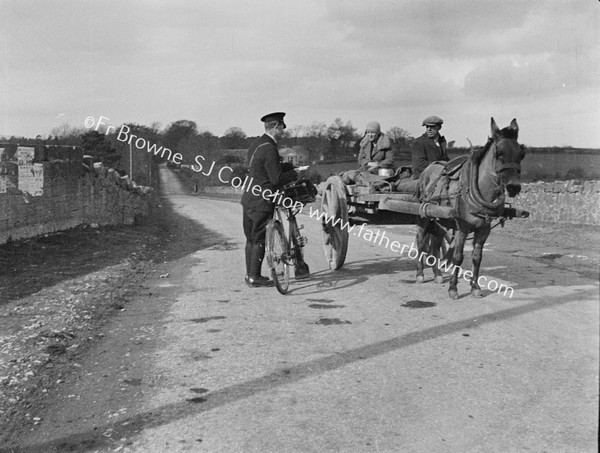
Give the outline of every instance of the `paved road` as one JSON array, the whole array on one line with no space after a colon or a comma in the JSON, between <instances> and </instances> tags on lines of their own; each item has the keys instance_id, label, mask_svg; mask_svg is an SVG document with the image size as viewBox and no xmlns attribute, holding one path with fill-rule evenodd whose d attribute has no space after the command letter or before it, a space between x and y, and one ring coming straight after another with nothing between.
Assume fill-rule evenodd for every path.
<instances>
[{"instance_id":1,"label":"paved road","mask_svg":"<svg viewBox=\"0 0 600 453\"><path fill-rule=\"evenodd\" d=\"M309 242L306 255L313 275L309 281L293 284L290 295L280 296L275 289L251 289L244 286L243 241L240 204L186 195L170 172L163 170L164 187L178 212L197 221L220 236L217 245L188 256L160 271L166 274L148 283L148 290L168 302L165 316L139 315L153 339L152 346L138 354L139 369L129 363L129 382L139 372L137 404L119 411L118 388L104 387L113 408L66 434L62 429L63 441L94 439L92 451L172 452L177 451L234 452L596 452L598 420L598 282L523 255L528 246L517 239L503 245L492 237L484 257L483 274L516 289L512 298L487 291L481 300L466 296L468 284L459 284L460 300L447 298L447 284L414 284L414 262L379 245L354 236L351 241L345 269L334 273L328 269L321 251L319 223L307 217L302 220ZM383 228L389 237L409 245L414 237L413 226L391 225ZM58 435L49 424L31 438L38 446ZM70 411L68 402L55 415L59 421ZM95 375L84 366L80 379ZM131 321L131 336L141 328Z\"/></svg>"}]
</instances>

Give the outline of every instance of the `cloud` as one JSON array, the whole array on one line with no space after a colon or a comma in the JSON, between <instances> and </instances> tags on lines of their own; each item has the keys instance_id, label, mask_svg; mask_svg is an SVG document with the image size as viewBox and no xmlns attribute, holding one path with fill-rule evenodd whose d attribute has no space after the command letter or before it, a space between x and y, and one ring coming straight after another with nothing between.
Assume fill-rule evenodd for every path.
<instances>
[{"instance_id":1,"label":"cloud","mask_svg":"<svg viewBox=\"0 0 600 453\"><path fill-rule=\"evenodd\" d=\"M586 88L598 88L600 84L594 74L598 74L598 64L591 60L585 60L574 62L571 56L547 53L528 58L518 57L499 57L481 62L475 69L467 74L464 85L464 92L467 97L474 97L495 98L499 97L510 98L525 96L542 97L554 92L573 92Z\"/></svg>"},{"instance_id":2,"label":"cloud","mask_svg":"<svg viewBox=\"0 0 600 453\"><path fill-rule=\"evenodd\" d=\"M377 2L367 9L359 2L329 2L329 19L345 31L348 42L355 44L354 54L363 53L365 66L381 66L383 61L394 70L402 65L444 59L448 63L440 72L453 71L453 82L464 84L467 95L512 96L543 93L566 87L597 86L598 63L600 56L597 45L591 45L598 41L598 6L574 1L507 1L501 2L460 0L452 2L427 0L418 2L387 1ZM434 83L444 77L438 72L423 72L421 77ZM432 71L440 71L435 65L428 65ZM510 62L518 64L520 68L512 68ZM395 61L389 61L389 55L395 55ZM456 69L461 67L464 72L460 74ZM412 83L410 78L405 82Z\"/></svg>"},{"instance_id":3,"label":"cloud","mask_svg":"<svg viewBox=\"0 0 600 453\"><path fill-rule=\"evenodd\" d=\"M289 111L290 122L332 121L336 116L359 125L376 118L388 126L397 125L420 135L420 120L433 113L448 118L447 133L463 137L468 131L452 131L460 122L466 130L491 115L524 116L526 133L537 130L526 122L539 116L538 110L559 105L566 115L562 129L591 113L595 103L581 99L598 97L599 50L598 41L598 2L574 0L508 0L501 2L485 0L381 0L369 3L359 0L266 0L258 4L241 0L180 0L171 3L160 0L105 1L101 3L26 1L5 3L0 40L2 89L3 130L15 133L54 127L58 111L77 122L89 115L106 115L116 122L167 123L183 118L194 120L206 130L222 131L231 126L242 126L251 134L260 132L259 113L282 109ZM576 126L571 126L573 140L583 139ZM547 118L546 125L550 132L558 119Z\"/></svg>"},{"instance_id":4,"label":"cloud","mask_svg":"<svg viewBox=\"0 0 600 453\"><path fill-rule=\"evenodd\" d=\"M339 1L327 2L330 21L337 23L345 30L349 39L361 44L366 49L396 49L400 55L413 55L420 54L424 57L452 57L456 55L463 55L464 48L468 46L474 36L479 36L484 33L493 34L506 29L520 26L525 20L530 7L528 2L516 1L503 2L503 8L496 10L497 2L484 1L456 0L452 2L425 0L416 2L389 0L376 2L367 7L361 2Z\"/></svg>"}]
</instances>

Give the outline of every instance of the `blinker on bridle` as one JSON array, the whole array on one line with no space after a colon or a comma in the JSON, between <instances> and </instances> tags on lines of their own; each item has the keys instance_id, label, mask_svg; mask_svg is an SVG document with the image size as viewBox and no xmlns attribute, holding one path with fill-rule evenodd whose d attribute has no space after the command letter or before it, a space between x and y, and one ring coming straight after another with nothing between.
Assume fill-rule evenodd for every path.
<instances>
[{"instance_id":1,"label":"blinker on bridle","mask_svg":"<svg viewBox=\"0 0 600 453\"><path fill-rule=\"evenodd\" d=\"M499 174L503 171L511 169L513 169L517 170L520 175L521 171L521 168L520 163L514 162L510 162L508 163L504 163L499 165L494 169L495 173ZM493 144L496 148L496 151L498 147L499 142L503 140L515 140L504 137L500 137L500 138L496 140L495 139ZM496 153L495 151L494 154L494 158L496 158Z\"/></svg>"}]
</instances>

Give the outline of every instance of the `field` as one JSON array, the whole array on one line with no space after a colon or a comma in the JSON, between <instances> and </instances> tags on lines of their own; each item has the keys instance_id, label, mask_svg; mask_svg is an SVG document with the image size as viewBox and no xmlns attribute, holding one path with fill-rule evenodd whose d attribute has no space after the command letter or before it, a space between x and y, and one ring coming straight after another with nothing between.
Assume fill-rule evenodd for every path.
<instances>
[{"instance_id":1,"label":"field","mask_svg":"<svg viewBox=\"0 0 600 453\"><path fill-rule=\"evenodd\" d=\"M600 179L600 152L596 154L558 153L535 153L527 154L525 159L522 162L522 173L524 181L549 180L567 180L572 179L595 180Z\"/></svg>"},{"instance_id":2,"label":"field","mask_svg":"<svg viewBox=\"0 0 600 453\"><path fill-rule=\"evenodd\" d=\"M547 181L576 179L581 180L600 180L600 150L596 153L580 153L548 152L540 153L532 152L528 153L522 163L522 181L527 182L542 180ZM347 161L345 162L323 163L316 164L310 167L316 171L325 179L330 175L357 168L357 161ZM400 161L399 165L410 165L410 161ZM460 154L450 152L450 159Z\"/></svg>"}]
</instances>

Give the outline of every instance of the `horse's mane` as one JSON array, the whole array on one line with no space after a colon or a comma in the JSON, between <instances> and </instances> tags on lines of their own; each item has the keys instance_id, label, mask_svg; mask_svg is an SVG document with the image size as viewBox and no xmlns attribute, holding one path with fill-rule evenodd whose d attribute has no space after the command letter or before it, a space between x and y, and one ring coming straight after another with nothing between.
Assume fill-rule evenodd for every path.
<instances>
[{"instance_id":1,"label":"horse's mane","mask_svg":"<svg viewBox=\"0 0 600 453\"><path fill-rule=\"evenodd\" d=\"M483 157L487 152L493 142L492 138L488 136L488 140L486 144L482 147L480 146L472 148L470 152L470 158L475 164L479 164L481 161Z\"/></svg>"}]
</instances>

